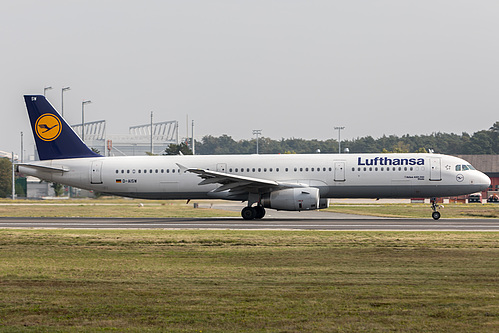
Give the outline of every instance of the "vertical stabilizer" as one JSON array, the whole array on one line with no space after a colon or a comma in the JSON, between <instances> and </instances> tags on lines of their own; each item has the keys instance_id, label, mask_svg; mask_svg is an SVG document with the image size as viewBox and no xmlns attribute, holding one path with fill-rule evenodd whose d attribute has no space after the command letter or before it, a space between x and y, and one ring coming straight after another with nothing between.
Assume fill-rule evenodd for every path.
<instances>
[{"instance_id":1,"label":"vertical stabilizer","mask_svg":"<svg viewBox=\"0 0 499 333\"><path fill-rule=\"evenodd\" d=\"M101 155L97 154L90 149L86 145L46 99L43 95L24 95L25 101L40 160L93 157L100 157Z\"/></svg>"}]
</instances>

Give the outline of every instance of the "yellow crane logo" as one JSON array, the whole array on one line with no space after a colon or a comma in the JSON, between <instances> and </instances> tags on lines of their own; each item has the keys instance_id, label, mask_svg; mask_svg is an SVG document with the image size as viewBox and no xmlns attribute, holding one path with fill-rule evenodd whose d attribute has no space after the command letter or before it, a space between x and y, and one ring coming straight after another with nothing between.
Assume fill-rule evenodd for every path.
<instances>
[{"instance_id":1,"label":"yellow crane logo","mask_svg":"<svg viewBox=\"0 0 499 333\"><path fill-rule=\"evenodd\" d=\"M37 135L41 140L46 141L53 141L59 136L62 131L62 124L60 120L56 115L47 113L40 116L37 120L35 124L35 131Z\"/></svg>"}]
</instances>

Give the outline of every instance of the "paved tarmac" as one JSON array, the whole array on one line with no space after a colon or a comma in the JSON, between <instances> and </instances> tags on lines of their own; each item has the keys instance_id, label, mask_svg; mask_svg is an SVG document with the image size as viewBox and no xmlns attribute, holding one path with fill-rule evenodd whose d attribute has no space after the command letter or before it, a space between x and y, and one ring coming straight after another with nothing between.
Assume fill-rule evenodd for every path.
<instances>
[{"instance_id":1,"label":"paved tarmac","mask_svg":"<svg viewBox=\"0 0 499 333\"><path fill-rule=\"evenodd\" d=\"M338 214L322 212L295 213L293 217L285 216L277 217L272 213L261 220L246 221L241 218L10 218L4 217L0 219L0 228L53 228L76 229L223 229L246 230L270 229L293 230L380 230L407 231L499 231L499 219L442 219L435 221L430 217L426 219L396 219L361 217L356 215Z\"/></svg>"}]
</instances>

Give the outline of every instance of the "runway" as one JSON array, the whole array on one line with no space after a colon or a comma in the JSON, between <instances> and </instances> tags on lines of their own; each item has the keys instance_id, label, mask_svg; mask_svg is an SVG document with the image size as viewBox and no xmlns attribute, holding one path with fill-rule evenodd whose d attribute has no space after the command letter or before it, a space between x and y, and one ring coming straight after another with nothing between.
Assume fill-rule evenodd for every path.
<instances>
[{"instance_id":1,"label":"runway","mask_svg":"<svg viewBox=\"0 0 499 333\"><path fill-rule=\"evenodd\" d=\"M364 231L375 230L398 231L499 231L499 219L442 219L435 221L430 218L424 219L397 219L353 217L353 218L331 217L324 213L321 218L306 218L302 217L286 218L271 217L260 220L246 221L241 218L12 218L4 217L0 218L0 229L11 228L86 229L177 229L264 230L327 230Z\"/></svg>"}]
</instances>

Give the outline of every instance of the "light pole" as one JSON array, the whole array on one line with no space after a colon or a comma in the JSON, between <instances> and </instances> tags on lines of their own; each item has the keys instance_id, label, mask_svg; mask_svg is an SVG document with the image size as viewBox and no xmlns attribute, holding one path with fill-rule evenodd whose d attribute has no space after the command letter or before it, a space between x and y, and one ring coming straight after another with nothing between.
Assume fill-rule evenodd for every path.
<instances>
[{"instance_id":1,"label":"light pole","mask_svg":"<svg viewBox=\"0 0 499 333\"><path fill-rule=\"evenodd\" d=\"M23 160L24 155L23 157L23 133L21 130L20 134L21 138L21 163L25 162Z\"/></svg>"},{"instance_id":2,"label":"light pole","mask_svg":"<svg viewBox=\"0 0 499 333\"><path fill-rule=\"evenodd\" d=\"M65 99L63 99L64 93L65 91L70 90L70 89L69 85L68 87L63 87L61 93L61 109L63 119L64 117L64 104L63 100Z\"/></svg>"},{"instance_id":3,"label":"light pole","mask_svg":"<svg viewBox=\"0 0 499 333\"><path fill-rule=\"evenodd\" d=\"M44 94L43 92L44 96L46 95L46 91L49 90L53 89L50 85L49 87L45 87L44 90Z\"/></svg>"},{"instance_id":4,"label":"light pole","mask_svg":"<svg viewBox=\"0 0 499 333\"><path fill-rule=\"evenodd\" d=\"M345 129L345 127L343 126L338 126L333 128L336 130L338 130L338 144L339 148L338 149L338 153L341 153L341 130Z\"/></svg>"},{"instance_id":5,"label":"light pole","mask_svg":"<svg viewBox=\"0 0 499 333\"><path fill-rule=\"evenodd\" d=\"M151 111L150 132L150 150L152 156L153 154L153 111Z\"/></svg>"},{"instance_id":6,"label":"light pole","mask_svg":"<svg viewBox=\"0 0 499 333\"><path fill-rule=\"evenodd\" d=\"M191 151L192 149L192 154L195 155L195 148L194 131L194 120L192 120L192 128L191 132L192 137L191 144L192 148Z\"/></svg>"},{"instance_id":7,"label":"light pole","mask_svg":"<svg viewBox=\"0 0 499 333\"><path fill-rule=\"evenodd\" d=\"M261 134L262 130L253 130L253 135L256 135L256 154L259 154L259 137Z\"/></svg>"},{"instance_id":8,"label":"light pole","mask_svg":"<svg viewBox=\"0 0 499 333\"><path fill-rule=\"evenodd\" d=\"M89 100L84 100L86 101L82 101L82 141L84 141L85 124L84 121L84 108L85 104L88 104L92 102Z\"/></svg>"}]
</instances>

